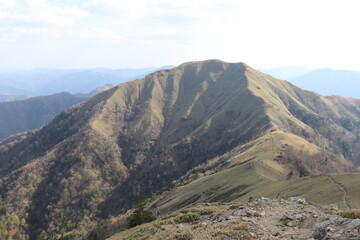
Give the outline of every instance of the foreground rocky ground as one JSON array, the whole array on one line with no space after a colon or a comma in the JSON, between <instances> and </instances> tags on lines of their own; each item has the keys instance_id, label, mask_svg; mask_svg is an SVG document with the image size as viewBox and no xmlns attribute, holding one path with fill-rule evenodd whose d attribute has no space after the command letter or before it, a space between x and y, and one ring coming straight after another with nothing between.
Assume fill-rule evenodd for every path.
<instances>
[{"instance_id":1,"label":"foreground rocky ground","mask_svg":"<svg viewBox=\"0 0 360 240\"><path fill-rule=\"evenodd\" d=\"M360 219L351 219L343 218L336 214L332 213L327 214L320 208L306 202L306 200L298 197L294 197L287 200L278 199L272 200L264 198L254 200L239 208L241 209L228 214L227 218L239 215L239 220L251 223L255 230L252 236L256 239L360 239L359 231L360 229ZM329 206L329 210L337 210L337 206Z\"/></svg>"},{"instance_id":2,"label":"foreground rocky ground","mask_svg":"<svg viewBox=\"0 0 360 240\"><path fill-rule=\"evenodd\" d=\"M311 204L301 197L294 197L287 200L279 199L269 199L265 198L257 199L251 199L246 203L211 203L199 204L191 208L178 211L170 215L161 217L154 222L142 225L137 227L120 233L112 237L111 240L126 239L167 239L190 240L215 239L226 240L249 239L261 239L265 240L278 239L314 239L318 240L333 239L343 240L348 239L360 239L360 219L353 219L343 218L336 213L337 209L336 205L329 206L327 211Z\"/></svg>"}]
</instances>

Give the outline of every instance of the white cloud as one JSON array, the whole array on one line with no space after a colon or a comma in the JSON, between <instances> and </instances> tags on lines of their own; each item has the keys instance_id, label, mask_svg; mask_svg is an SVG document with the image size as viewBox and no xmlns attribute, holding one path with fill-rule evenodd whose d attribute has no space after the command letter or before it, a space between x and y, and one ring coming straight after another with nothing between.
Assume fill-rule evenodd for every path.
<instances>
[{"instance_id":1,"label":"white cloud","mask_svg":"<svg viewBox=\"0 0 360 240\"><path fill-rule=\"evenodd\" d=\"M114 53L126 53L127 61L140 64L140 58L143 66L153 65L154 53L159 65L177 64L182 61L218 58L228 61L243 61L258 67L267 67L296 64L311 67L335 67L360 69L357 58L360 54L360 32L356 31L360 18L358 11L360 4L358 0L347 0L343 1L333 0L219 0L184 0L180 1L158 0L90 0L90 3L79 5L76 0L50 1L54 3L61 1L61 8L44 0L0 0L0 43L4 50L7 44L15 46L16 43L30 49L32 45L40 46L44 45L68 48L70 52L81 54L87 53L94 58L87 58L86 61L95 60L97 54L105 61L111 62L106 57L107 53L110 60ZM18 48L14 47L12 51L16 52ZM39 54L48 54L40 51ZM80 56L76 61L81 61Z\"/></svg>"},{"instance_id":2,"label":"white cloud","mask_svg":"<svg viewBox=\"0 0 360 240\"><path fill-rule=\"evenodd\" d=\"M88 14L85 10L75 7L70 7L62 8L54 6L50 4L45 0L0 0L0 26L19 26L23 25L30 26L44 26L48 25L59 26L66 26L73 25L76 19L86 16Z\"/></svg>"},{"instance_id":3,"label":"white cloud","mask_svg":"<svg viewBox=\"0 0 360 240\"><path fill-rule=\"evenodd\" d=\"M116 18L122 22L126 22L132 24L144 24L147 22L153 23L172 24L172 21L167 22L163 21L165 16L167 20L171 20L171 17L180 19L186 22L186 19L193 20L206 19L210 19L219 14L223 15L227 13L224 12L225 8L231 9L232 5L236 4L236 1L230 0L221 1L219 0L210 0L206 1L202 0L187 0L177 1L155 0L134 0L130 1L108 0L94 0L90 5L93 11L103 15L104 17L108 16ZM175 23L179 25L179 22Z\"/></svg>"}]
</instances>

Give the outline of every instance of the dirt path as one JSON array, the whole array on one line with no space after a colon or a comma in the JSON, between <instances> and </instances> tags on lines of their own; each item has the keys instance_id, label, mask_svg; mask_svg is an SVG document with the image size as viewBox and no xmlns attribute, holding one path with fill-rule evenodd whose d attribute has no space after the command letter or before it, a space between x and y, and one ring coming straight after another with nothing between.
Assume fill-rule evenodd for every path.
<instances>
[{"instance_id":1,"label":"dirt path","mask_svg":"<svg viewBox=\"0 0 360 240\"><path fill-rule=\"evenodd\" d=\"M345 187L335 180L331 176L327 175L327 176L332 183L333 184L338 186L339 188L343 193L343 202L345 206L349 209L351 209L351 207L347 200L347 191Z\"/></svg>"},{"instance_id":2,"label":"dirt path","mask_svg":"<svg viewBox=\"0 0 360 240\"><path fill-rule=\"evenodd\" d=\"M274 142L271 130L269 133L271 140L271 145L273 156L274 158L275 156Z\"/></svg>"},{"instance_id":3,"label":"dirt path","mask_svg":"<svg viewBox=\"0 0 360 240\"><path fill-rule=\"evenodd\" d=\"M319 222L322 212L320 211L314 206L308 204L304 205L289 201L279 199L277 200L264 200L253 203L249 203L249 207L260 213L265 213L263 217L256 218L253 221L260 227L257 233L257 239L265 240L276 239L309 239L314 231L314 225Z\"/></svg>"}]
</instances>

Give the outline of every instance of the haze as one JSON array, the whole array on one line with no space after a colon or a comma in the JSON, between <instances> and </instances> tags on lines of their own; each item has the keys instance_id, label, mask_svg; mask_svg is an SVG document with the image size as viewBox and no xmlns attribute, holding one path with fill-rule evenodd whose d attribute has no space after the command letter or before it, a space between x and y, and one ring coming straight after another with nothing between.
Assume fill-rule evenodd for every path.
<instances>
[{"instance_id":1,"label":"haze","mask_svg":"<svg viewBox=\"0 0 360 240\"><path fill-rule=\"evenodd\" d=\"M96 67L117 68L129 67L133 68L154 66L175 65L188 61L218 58L225 61L236 62L241 61L258 68L268 68L279 66L299 65L310 68L318 68L329 67L337 69L345 69L360 70L360 64L356 57L360 55L360 35L357 29L360 18L358 13L359 3L355 0L340 1L328 0L309 1L263 0L244 1L234 0L191 0L176 1L154 0L137 0L129 1L107 0L0 0L0 68L92 68Z\"/></svg>"}]
</instances>

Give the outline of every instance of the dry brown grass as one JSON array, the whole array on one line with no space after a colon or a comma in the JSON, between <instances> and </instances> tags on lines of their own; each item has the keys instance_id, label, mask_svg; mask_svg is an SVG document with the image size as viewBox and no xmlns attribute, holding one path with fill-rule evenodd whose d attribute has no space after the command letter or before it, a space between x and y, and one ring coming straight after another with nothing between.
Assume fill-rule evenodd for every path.
<instances>
[{"instance_id":1,"label":"dry brown grass","mask_svg":"<svg viewBox=\"0 0 360 240\"><path fill-rule=\"evenodd\" d=\"M347 218L356 219L360 218L360 209L351 209L344 211L340 213L341 216Z\"/></svg>"},{"instance_id":2,"label":"dry brown grass","mask_svg":"<svg viewBox=\"0 0 360 240\"><path fill-rule=\"evenodd\" d=\"M209 218L208 222L213 220L223 212L238 206L213 203L210 207L203 204L198 204L194 207L180 210L166 216L164 216L153 222L136 227L119 233L110 238L110 240L122 240L149 239L153 240L158 239L193 240L202 240L206 239L211 240L217 240L221 238L221 236L227 236L237 240L243 240L251 239L249 232L255 232L254 227L248 223L237 220L231 220L214 224L203 224L198 220L199 216Z\"/></svg>"}]
</instances>

